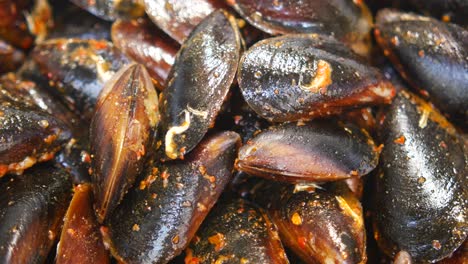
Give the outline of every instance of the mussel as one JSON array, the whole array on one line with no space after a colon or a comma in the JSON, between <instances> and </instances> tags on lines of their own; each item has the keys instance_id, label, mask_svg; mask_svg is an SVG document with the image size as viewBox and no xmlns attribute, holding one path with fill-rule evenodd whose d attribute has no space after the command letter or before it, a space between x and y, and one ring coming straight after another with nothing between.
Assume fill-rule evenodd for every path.
<instances>
[{"instance_id":1,"label":"mussel","mask_svg":"<svg viewBox=\"0 0 468 264\"><path fill-rule=\"evenodd\" d=\"M0 263L43 263L46 259L60 232L61 223L71 197L71 179L66 171L48 164L36 166L22 175L11 175L0 179Z\"/></svg>"},{"instance_id":2,"label":"mussel","mask_svg":"<svg viewBox=\"0 0 468 264\"><path fill-rule=\"evenodd\" d=\"M379 136L384 145L381 156L380 172L376 175L376 187L373 193L375 201L374 235L381 249L387 254L392 256L401 250L407 251L416 262L434 262L442 259L452 254L463 242L466 238L468 233L468 183L467 158L462 137L458 136L455 129L436 109L412 93L402 90L382 117L383 123L379 130Z\"/></svg>"},{"instance_id":3,"label":"mussel","mask_svg":"<svg viewBox=\"0 0 468 264\"><path fill-rule=\"evenodd\" d=\"M103 264L110 263L110 257L104 246L99 230L99 226L93 208L93 198L92 187L90 183L86 183L75 186L74 190L74 194L64 218L64 222L57 251L56 264L71 263L101 263Z\"/></svg>"},{"instance_id":4,"label":"mussel","mask_svg":"<svg viewBox=\"0 0 468 264\"><path fill-rule=\"evenodd\" d=\"M130 61L109 42L105 40L58 39L50 39L36 46L32 53L32 57L37 64L41 73L48 78L51 85L51 92L57 95L67 106L78 114L85 121L90 122L94 112L94 108L99 94L105 82L111 78L122 66L127 64Z\"/></svg>"},{"instance_id":5,"label":"mussel","mask_svg":"<svg viewBox=\"0 0 468 264\"><path fill-rule=\"evenodd\" d=\"M265 211L250 203L241 199L234 199L229 202L219 202L209 215L202 225L186 250L185 263L214 263L218 262L235 263L260 263L285 264L289 262L281 242L276 228L269 218Z\"/></svg>"},{"instance_id":6,"label":"mussel","mask_svg":"<svg viewBox=\"0 0 468 264\"><path fill-rule=\"evenodd\" d=\"M209 15L217 9L224 7L223 1L213 0L193 0L189 1L183 0L144 0L146 12L155 24L175 40L182 44L196 26Z\"/></svg>"},{"instance_id":7,"label":"mussel","mask_svg":"<svg viewBox=\"0 0 468 264\"><path fill-rule=\"evenodd\" d=\"M192 152L187 155L183 161L177 160L149 166L139 179L139 184L130 190L122 202L104 223L105 227L102 232L112 254L117 260L128 263L166 263L180 253L187 245L231 178L233 165L240 139L239 135L233 132L221 132L205 139Z\"/></svg>"},{"instance_id":8,"label":"mussel","mask_svg":"<svg viewBox=\"0 0 468 264\"><path fill-rule=\"evenodd\" d=\"M266 39L255 44L243 55L239 64L238 77L239 86L246 101L257 114L270 121L277 122L303 120L321 116L327 116L340 113L345 110L371 105L389 103L395 94L392 84L383 77L379 70L367 64L357 55L333 38L314 34L298 34Z\"/></svg>"},{"instance_id":9,"label":"mussel","mask_svg":"<svg viewBox=\"0 0 468 264\"><path fill-rule=\"evenodd\" d=\"M53 158L55 153L64 145L71 136L69 129L59 120L53 116L38 109L14 102L6 101L0 102L0 139L0 177L8 173L14 173L21 174L26 169L31 167L37 162L47 161Z\"/></svg>"},{"instance_id":10,"label":"mussel","mask_svg":"<svg viewBox=\"0 0 468 264\"><path fill-rule=\"evenodd\" d=\"M218 113L227 95L234 78L240 55L241 43L240 35L234 18L225 11L219 10L214 12L202 21L194 30L182 46L177 55L176 60L167 79L167 86L160 95L160 102L163 134L165 141L164 149L167 157L171 159L181 158L195 147L213 124Z\"/></svg>"},{"instance_id":11,"label":"mussel","mask_svg":"<svg viewBox=\"0 0 468 264\"><path fill-rule=\"evenodd\" d=\"M271 34L313 33L324 34L332 36L351 45L358 53L367 54L369 47L369 32L371 28L372 18L364 2L365 1L332 0L334 1L308 0L299 1L291 0L274 0L260 1L238 0L229 0L228 3L232 5L237 12L251 24L260 29Z\"/></svg>"},{"instance_id":12,"label":"mussel","mask_svg":"<svg viewBox=\"0 0 468 264\"><path fill-rule=\"evenodd\" d=\"M147 19L141 19L132 21L122 20L117 20L112 27L112 39L117 48L119 49L129 57L144 65L155 82L156 88L162 90L165 86L168 75L171 68L174 63L175 58L179 45L159 30Z\"/></svg>"},{"instance_id":13,"label":"mussel","mask_svg":"<svg viewBox=\"0 0 468 264\"><path fill-rule=\"evenodd\" d=\"M377 166L379 152L372 139L365 130L360 130L354 126L339 124L331 122L310 122L306 123L292 123L270 128L259 133L247 142L240 150L236 164L239 170L244 171L252 175L260 176L275 180L279 180L299 183L304 182L323 182L362 176L367 174Z\"/></svg>"},{"instance_id":14,"label":"mussel","mask_svg":"<svg viewBox=\"0 0 468 264\"><path fill-rule=\"evenodd\" d=\"M342 184L324 186L316 189L302 190L296 186L272 182L261 181L251 189L253 193L251 199L266 208L273 222L277 226L282 242L306 263L366 263L367 258L366 249L366 240L362 207L358 199Z\"/></svg>"},{"instance_id":15,"label":"mussel","mask_svg":"<svg viewBox=\"0 0 468 264\"><path fill-rule=\"evenodd\" d=\"M388 56L404 78L424 95L429 97L436 106L464 129L468 129L468 36L468 30L454 24L444 23L431 18L410 13L405 13L394 10L384 9L378 13L375 33L376 39L384 50L384 54Z\"/></svg>"},{"instance_id":16,"label":"mussel","mask_svg":"<svg viewBox=\"0 0 468 264\"><path fill-rule=\"evenodd\" d=\"M96 212L101 223L105 218L117 205L132 185L137 175L141 172L147 156L154 151L156 131L159 123L159 112L157 95L148 73L142 65L130 64L119 71L105 85L99 96L94 117L90 126L90 136L91 152L93 156L92 163L92 176L94 187Z\"/></svg>"}]
</instances>

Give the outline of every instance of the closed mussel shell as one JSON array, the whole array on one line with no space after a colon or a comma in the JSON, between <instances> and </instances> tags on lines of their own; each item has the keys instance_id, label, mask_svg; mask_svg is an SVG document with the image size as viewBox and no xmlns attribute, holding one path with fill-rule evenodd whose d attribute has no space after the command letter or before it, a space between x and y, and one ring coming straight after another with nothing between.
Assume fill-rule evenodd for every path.
<instances>
[{"instance_id":1,"label":"closed mussel shell","mask_svg":"<svg viewBox=\"0 0 468 264\"><path fill-rule=\"evenodd\" d=\"M118 20L113 24L111 33L113 42L118 49L137 62L143 64L147 68L150 75L155 81L156 87L161 90L165 87L166 79L174 62L176 54L179 48L179 44L167 36L154 26L152 22L147 19L141 19L131 21L125 20Z\"/></svg>"},{"instance_id":2,"label":"closed mussel shell","mask_svg":"<svg viewBox=\"0 0 468 264\"><path fill-rule=\"evenodd\" d=\"M380 129L380 137L384 145L381 156L380 173L376 176L375 202L374 235L381 249L387 254L391 256L401 250L408 252L416 262L434 262L448 256L458 248L467 237L468 227L467 213L468 205L467 159L463 149L463 141L456 133L452 125L436 110L421 99L406 91L402 90L382 118L384 123Z\"/></svg>"},{"instance_id":3,"label":"closed mussel shell","mask_svg":"<svg viewBox=\"0 0 468 264\"><path fill-rule=\"evenodd\" d=\"M54 155L71 136L69 129L62 122L51 115L38 109L14 102L8 101L1 101L0 106L0 144L0 177L7 173L15 173L19 174L36 163L52 159Z\"/></svg>"},{"instance_id":4,"label":"closed mussel shell","mask_svg":"<svg viewBox=\"0 0 468 264\"><path fill-rule=\"evenodd\" d=\"M146 13L157 26L178 42L182 44L196 26L216 9L224 7L223 1L215 0L193 0L189 1L183 0L144 0Z\"/></svg>"},{"instance_id":5,"label":"closed mussel shell","mask_svg":"<svg viewBox=\"0 0 468 264\"><path fill-rule=\"evenodd\" d=\"M71 180L67 172L49 164L36 166L22 175L12 176L8 176L0 179L0 263L44 263L47 256L55 241L56 236L60 233L60 226L71 196L72 185Z\"/></svg>"},{"instance_id":6,"label":"closed mussel shell","mask_svg":"<svg viewBox=\"0 0 468 264\"><path fill-rule=\"evenodd\" d=\"M273 222L277 226L282 242L306 263L366 263L367 258L366 251L366 239L362 207L356 197L347 188L340 185L327 185L313 191L304 191L297 188L293 185L286 185L281 183L264 181L259 183L255 188L253 200L266 208Z\"/></svg>"},{"instance_id":7,"label":"closed mussel shell","mask_svg":"<svg viewBox=\"0 0 468 264\"><path fill-rule=\"evenodd\" d=\"M155 143L155 135L159 120L159 112L157 95L148 73L142 65L130 64L115 74L113 78L106 83L100 95L90 129L90 140L93 169L92 178L95 190L95 203L97 215L101 222L118 204L126 192L132 185L137 175L141 172L147 152L151 153Z\"/></svg>"},{"instance_id":8,"label":"closed mussel shell","mask_svg":"<svg viewBox=\"0 0 468 264\"><path fill-rule=\"evenodd\" d=\"M0 101L9 101L19 103L25 105L29 108L34 108L41 109L60 121L61 126L67 125L62 129L70 131L73 137L66 143L59 143L65 147L55 154L55 159L58 163L69 171L72 175L75 182L89 181L88 167L86 155L88 132L87 125L83 121L56 98L49 93L47 89L35 82L23 79L18 74L8 73L0 78ZM48 124L44 121L41 121L44 126ZM48 138L51 140L54 138Z\"/></svg>"},{"instance_id":9,"label":"closed mussel shell","mask_svg":"<svg viewBox=\"0 0 468 264\"><path fill-rule=\"evenodd\" d=\"M48 90L49 86L45 87L41 84L22 78L19 74L11 73L11 72L0 77L0 101L8 100L23 104L29 107L36 107L54 116L68 126L68 128L72 130L74 137L82 137L88 135L86 129L86 124L60 101L57 98L50 94Z\"/></svg>"},{"instance_id":10,"label":"closed mussel shell","mask_svg":"<svg viewBox=\"0 0 468 264\"><path fill-rule=\"evenodd\" d=\"M261 263L282 264L289 263L282 245L276 228L264 211L250 203L241 199L234 199L231 201L218 203L203 223L186 251L185 263L216 263L216 261L224 263Z\"/></svg>"},{"instance_id":11,"label":"closed mussel shell","mask_svg":"<svg viewBox=\"0 0 468 264\"><path fill-rule=\"evenodd\" d=\"M182 161L172 161L148 167L141 180L139 185L130 190L123 201L104 223L106 227L102 231L106 242L109 246L113 256L118 260L127 263L166 263L180 253L187 245L229 181L232 173L234 160L237 154L237 147L240 143L240 136L233 132L223 132L210 136L203 141Z\"/></svg>"},{"instance_id":12,"label":"closed mussel shell","mask_svg":"<svg viewBox=\"0 0 468 264\"><path fill-rule=\"evenodd\" d=\"M322 122L290 123L270 128L259 133L240 149L237 164L238 169L253 175L260 176L275 180L294 182L323 182L343 179L365 175L374 169L377 165L379 153L372 139L366 132L351 125L345 125L332 122L320 121Z\"/></svg>"},{"instance_id":13,"label":"closed mussel shell","mask_svg":"<svg viewBox=\"0 0 468 264\"><path fill-rule=\"evenodd\" d=\"M468 129L468 31L454 24L444 23L431 18L409 13L404 13L388 9L384 9L378 13L375 34L377 40L386 54L402 75L414 88L420 90L422 94L428 95L437 107L463 128Z\"/></svg>"},{"instance_id":14,"label":"closed mussel shell","mask_svg":"<svg viewBox=\"0 0 468 264\"><path fill-rule=\"evenodd\" d=\"M80 7L86 10L92 14L100 18L105 20L112 21L118 18L132 18L139 17L144 15L144 7L143 0L96 0L92 1L84 0L70 0L75 4Z\"/></svg>"},{"instance_id":15,"label":"closed mussel shell","mask_svg":"<svg viewBox=\"0 0 468 264\"><path fill-rule=\"evenodd\" d=\"M292 121L336 114L348 109L390 102L394 95L394 89L390 82L385 79L379 70L364 63L359 56L353 53L341 43L331 38L313 34L301 34L299 35L290 35L263 40L251 47L241 58L238 74L238 83L246 102L262 117L274 122Z\"/></svg>"},{"instance_id":16,"label":"closed mussel shell","mask_svg":"<svg viewBox=\"0 0 468 264\"><path fill-rule=\"evenodd\" d=\"M99 225L93 210L93 196L91 183L77 185L74 189L74 194L69 207L64 218L64 223L57 251L56 264L73 263L101 263L105 264L110 262L109 252L105 249L99 229Z\"/></svg>"},{"instance_id":17,"label":"closed mussel shell","mask_svg":"<svg viewBox=\"0 0 468 264\"><path fill-rule=\"evenodd\" d=\"M160 101L163 134L165 138L165 148L166 156L172 159L180 158L193 149L213 125L216 117L227 95L237 69L241 46L241 42L235 19L225 11L219 10L214 12L201 22L194 30L179 51L174 65L167 79L167 86L161 94Z\"/></svg>"},{"instance_id":18,"label":"closed mussel shell","mask_svg":"<svg viewBox=\"0 0 468 264\"><path fill-rule=\"evenodd\" d=\"M362 43L365 39L369 39L369 33L372 23L372 17L364 2L360 1L336 0L332 1L310 0L301 1L289 0L273 0L261 1L239 0L228 1L241 16L246 19L249 23L262 30L271 34L311 33L328 34L333 36L352 45L354 44L357 50L365 48Z\"/></svg>"},{"instance_id":19,"label":"closed mussel shell","mask_svg":"<svg viewBox=\"0 0 468 264\"><path fill-rule=\"evenodd\" d=\"M32 57L39 67L40 72L47 77L55 90L51 91L58 95L69 108L75 111L85 120L89 122L94 114L94 108L99 94L105 82L111 78L121 67L129 62L127 58L114 47L110 42L103 40L58 39L50 39L36 46L32 53Z\"/></svg>"}]
</instances>

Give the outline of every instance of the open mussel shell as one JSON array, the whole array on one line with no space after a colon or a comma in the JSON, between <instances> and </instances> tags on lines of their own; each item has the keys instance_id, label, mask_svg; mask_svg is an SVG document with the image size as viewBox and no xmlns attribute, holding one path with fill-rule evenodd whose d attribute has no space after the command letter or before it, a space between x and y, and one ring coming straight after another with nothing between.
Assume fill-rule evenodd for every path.
<instances>
[{"instance_id":1,"label":"open mussel shell","mask_svg":"<svg viewBox=\"0 0 468 264\"><path fill-rule=\"evenodd\" d=\"M72 185L71 180L67 172L61 169L56 168L49 164L36 166L22 175L8 176L0 179L0 263L43 263L54 243L56 238L60 232L60 226L71 196Z\"/></svg>"},{"instance_id":2,"label":"open mussel shell","mask_svg":"<svg viewBox=\"0 0 468 264\"><path fill-rule=\"evenodd\" d=\"M191 1L183 0L144 0L146 12L153 22L176 41L182 44L196 26L216 9L224 7L223 1L215 0L189 0Z\"/></svg>"},{"instance_id":3,"label":"open mussel shell","mask_svg":"<svg viewBox=\"0 0 468 264\"><path fill-rule=\"evenodd\" d=\"M105 249L99 229L99 225L93 210L93 196L91 183L77 185L74 189L74 194L69 207L64 218L64 222L57 251L56 264L73 263L101 263L105 264L110 262L109 252Z\"/></svg>"},{"instance_id":4,"label":"open mussel shell","mask_svg":"<svg viewBox=\"0 0 468 264\"><path fill-rule=\"evenodd\" d=\"M201 22L194 30L179 51L174 65L167 79L167 86L160 95L160 102L163 134L165 139L164 146L166 156L171 159L181 158L195 147L214 123L216 117L227 95L234 78L237 68L240 55L241 41L235 19L225 11L219 10L214 12Z\"/></svg>"},{"instance_id":5,"label":"open mussel shell","mask_svg":"<svg viewBox=\"0 0 468 264\"><path fill-rule=\"evenodd\" d=\"M369 33L372 23L372 17L364 2L360 1L336 0L332 1L310 0L301 1L287 0L273 0L261 1L239 0L228 1L241 16L254 26L273 35L297 33L314 33L331 35L340 40L356 46L357 50L367 47L357 47L368 44L361 43L366 39L369 40Z\"/></svg>"},{"instance_id":6,"label":"open mussel shell","mask_svg":"<svg viewBox=\"0 0 468 264\"><path fill-rule=\"evenodd\" d=\"M376 178L375 199L374 235L381 249L387 254L391 256L401 250L407 251L416 262L434 262L450 255L460 246L467 237L468 227L468 185L467 156L463 149L463 140L456 134L455 130L439 112L414 94L402 90L382 117L383 123L379 133L384 147L382 151L380 171Z\"/></svg>"},{"instance_id":7,"label":"open mussel shell","mask_svg":"<svg viewBox=\"0 0 468 264\"><path fill-rule=\"evenodd\" d=\"M267 210L273 222L277 226L282 242L306 263L366 263L367 258L366 251L366 234L364 224L363 213L361 205L357 198L343 185L332 184L312 190L301 190L293 185L289 185L276 182L261 181L254 188L252 199Z\"/></svg>"},{"instance_id":8,"label":"open mussel shell","mask_svg":"<svg viewBox=\"0 0 468 264\"><path fill-rule=\"evenodd\" d=\"M374 169L377 165L379 153L372 139L365 131L351 125L345 125L327 121L302 123L290 123L270 128L259 133L250 140L240 149L238 159L236 164L239 170L246 172L252 175L260 176L275 180L294 182L321 182L338 180L365 175Z\"/></svg>"},{"instance_id":9,"label":"open mussel shell","mask_svg":"<svg viewBox=\"0 0 468 264\"><path fill-rule=\"evenodd\" d=\"M113 42L118 49L137 62L145 65L150 75L155 81L156 87L160 90L164 89L167 77L174 62L176 54L179 48L179 44L162 33L149 19L141 19L129 21L127 20L118 20L113 24L111 33Z\"/></svg>"},{"instance_id":10,"label":"open mussel shell","mask_svg":"<svg viewBox=\"0 0 468 264\"><path fill-rule=\"evenodd\" d=\"M159 120L158 98L150 77L144 66L136 64L130 64L115 74L113 78L106 83L99 97L95 112L90 128L90 138L91 152L93 156L92 162L93 166L92 179L94 183L96 213L101 222L118 204L134 181L137 175L141 173L146 155L154 150L156 132Z\"/></svg>"},{"instance_id":11,"label":"open mussel shell","mask_svg":"<svg viewBox=\"0 0 468 264\"><path fill-rule=\"evenodd\" d=\"M363 62L361 58L336 40L328 37L314 34L298 34L267 39L257 43L244 53L239 64L238 79L239 86L246 101L257 114L270 121L277 122L291 121L335 114L342 112L343 110L390 102L395 92L393 87L376 68L370 66Z\"/></svg>"},{"instance_id":12,"label":"open mussel shell","mask_svg":"<svg viewBox=\"0 0 468 264\"><path fill-rule=\"evenodd\" d=\"M15 173L19 174L36 163L52 159L54 155L71 136L70 130L62 122L51 115L36 108L6 100L0 102L0 142L0 177L8 173Z\"/></svg>"},{"instance_id":13,"label":"open mussel shell","mask_svg":"<svg viewBox=\"0 0 468 264\"><path fill-rule=\"evenodd\" d=\"M87 0L69 0L78 6L86 10L92 14L100 18L105 20L112 21L118 18L127 18L125 19L140 17L144 15L144 7L143 0L95 0L91 1Z\"/></svg>"},{"instance_id":14,"label":"open mussel shell","mask_svg":"<svg viewBox=\"0 0 468 264\"><path fill-rule=\"evenodd\" d=\"M109 42L105 40L58 39L50 39L36 46L32 52L32 57L37 64L40 71L43 75L47 76L53 88L56 88L52 92L59 96L66 105L82 117L83 120L90 121L94 113L94 108L99 94L105 82L111 78L115 72L116 72L130 61Z\"/></svg>"},{"instance_id":15,"label":"open mussel shell","mask_svg":"<svg viewBox=\"0 0 468 264\"><path fill-rule=\"evenodd\" d=\"M228 202L224 201L217 204L204 221L202 225L186 250L186 254L185 263L217 263L215 261L229 263L258 263L285 264L289 263L282 245L276 228L269 218L266 212L250 203L241 199L235 199Z\"/></svg>"},{"instance_id":16,"label":"open mussel shell","mask_svg":"<svg viewBox=\"0 0 468 264\"><path fill-rule=\"evenodd\" d=\"M171 161L153 166L149 166L140 179L140 184L131 189L122 202L104 223L105 227L102 231L106 242L109 246L113 256L118 260L127 263L166 263L180 253L187 245L231 178L234 160L237 155L237 149L240 142L240 136L233 132L222 132L208 137L204 140L182 161Z\"/></svg>"},{"instance_id":17,"label":"open mussel shell","mask_svg":"<svg viewBox=\"0 0 468 264\"><path fill-rule=\"evenodd\" d=\"M378 14L375 35L378 42L386 54L402 75L414 88L420 90L422 94L428 95L437 107L463 128L468 129L468 30L454 24L444 23L431 18L384 8Z\"/></svg>"}]
</instances>

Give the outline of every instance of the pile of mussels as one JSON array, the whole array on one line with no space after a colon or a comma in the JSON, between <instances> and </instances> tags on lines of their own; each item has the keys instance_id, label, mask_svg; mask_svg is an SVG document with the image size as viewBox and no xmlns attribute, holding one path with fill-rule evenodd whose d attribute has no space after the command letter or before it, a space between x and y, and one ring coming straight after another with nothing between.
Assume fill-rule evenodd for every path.
<instances>
[{"instance_id":1,"label":"pile of mussels","mask_svg":"<svg viewBox=\"0 0 468 264\"><path fill-rule=\"evenodd\" d=\"M0 0L0 252L0 263L244 263L468 263L468 170L468 2L464 0L397 1L326 0L70 0Z\"/></svg>"}]
</instances>

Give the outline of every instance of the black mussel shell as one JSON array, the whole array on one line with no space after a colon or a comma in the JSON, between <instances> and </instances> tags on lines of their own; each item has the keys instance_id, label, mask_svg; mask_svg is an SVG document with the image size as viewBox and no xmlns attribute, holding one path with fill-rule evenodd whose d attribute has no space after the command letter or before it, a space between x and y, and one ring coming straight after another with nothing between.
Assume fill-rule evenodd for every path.
<instances>
[{"instance_id":1,"label":"black mussel shell","mask_svg":"<svg viewBox=\"0 0 468 264\"><path fill-rule=\"evenodd\" d=\"M251 24L260 29L273 35L297 33L314 33L330 35L351 45L356 52L364 54L368 52L369 38L369 34L372 24L372 16L363 1L336 0L332 1L312 0L297 1L295 0L270 0L262 1L240 0L232 0L228 1L238 13Z\"/></svg>"},{"instance_id":2,"label":"black mussel shell","mask_svg":"<svg viewBox=\"0 0 468 264\"><path fill-rule=\"evenodd\" d=\"M236 72L240 55L241 41L235 19L225 11L219 10L212 13L197 26L180 49L167 80L167 86L160 95L160 102L165 154L171 159L181 158L195 147L214 123L216 117L228 93Z\"/></svg>"},{"instance_id":3,"label":"black mussel shell","mask_svg":"<svg viewBox=\"0 0 468 264\"><path fill-rule=\"evenodd\" d=\"M366 263L367 259L366 248L366 233L364 225L363 211L359 200L343 184L334 184L314 189L313 187L303 189L301 186L287 185L276 182L269 182L263 181L254 186L255 191L252 197L255 202L266 208L273 222L277 226L282 242L306 263Z\"/></svg>"},{"instance_id":4,"label":"black mussel shell","mask_svg":"<svg viewBox=\"0 0 468 264\"><path fill-rule=\"evenodd\" d=\"M381 249L390 256L401 250L408 252L416 262L435 262L452 254L463 242L466 238L468 233L468 184L467 157L464 151L463 140L459 137L451 124L435 109L414 94L402 90L382 117L383 123L379 134L384 146L381 155L380 173L376 177L376 187L374 191L375 201L374 235Z\"/></svg>"},{"instance_id":5,"label":"black mussel shell","mask_svg":"<svg viewBox=\"0 0 468 264\"><path fill-rule=\"evenodd\" d=\"M56 88L52 92L59 96L66 105L86 121L89 122L94 114L94 108L99 94L105 82L111 78L119 69L130 61L109 42L105 40L58 39L51 39L37 45L32 52L32 57L39 67L40 72L48 78L53 88Z\"/></svg>"},{"instance_id":6,"label":"black mussel shell","mask_svg":"<svg viewBox=\"0 0 468 264\"><path fill-rule=\"evenodd\" d=\"M167 34L173 38L173 39L182 44L196 26L209 15L217 9L224 7L223 1L215 0L189 0L191 1L183 0L144 0L146 12L153 22Z\"/></svg>"},{"instance_id":7,"label":"black mussel shell","mask_svg":"<svg viewBox=\"0 0 468 264\"><path fill-rule=\"evenodd\" d=\"M109 246L113 256L120 261L130 263L166 263L180 253L187 246L202 222L230 180L234 162L237 152L237 147L240 143L240 136L233 132L222 132L209 137L203 141L182 161L171 161L153 166L149 166L141 179L140 184L129 191L122 202L104 223L105 227L102 231L106 242Z\"/></svg>"},{"instance_id":8,"label":"black mussel shell","mask_svg":"<svg viewBox=\"0 0 468 264\"><path fill-rule=\"evenodd\" d=\"M409 13L403 13L395 10L385 9L378 12L375 35L378 42L386 54L402 75L410 84L424 95L428 96L440 110L448 115L450 119L467 130L468 127L468 30L454 24L444 23L431 18Z\"/></svg>"},{"instance_id":9,"label":"black mussel shell","mask_svg":"<svg viewBox=\"0 0 468 264\"><path fill-rule=\"evenodd\" d=\"M253 175L264 177L269 179L293 182L321 182L339 180L366 175L377 166L379 153L372 139L366 132L352 125L345 125L332 122L319 121L303 123L290 123L270 128L259 133L251 139L240 149L238 159L236 164L238 169Z\"/></svg>"},{"instance_id":10,"label":"black mussel shell","mask_svg":"<svg viewBox=\"0 0 468 264\"><path fill-rule=\"evenodd\" d=\"M216 206L210 213L202 225L186 250L185 263L214 263L217 261L226 261L223 263L258 263L285 264L289 263L282 245L276 228L264 211L252 204L241 199L234 199L228 202L219 202Z\"/></svg>"},{"instance_id":11,"label":"black mussel shell","mask_svg":"<svg viewBox=\"0 0 468 264\"><path fill-rule=\"evenodd\" d=\"M0 61L2 62L0 66L0 74L16 70L23 62L25 57L24 53L20 50L10 45L6 42L1 39L0 40Z\"/></svg>"},{"instance_id":12,"label":"black mussel shell","mask_svg":"<svg viewBox=\"0 0 468 264\"><path fill-rule=\"evenodd\" d=\"M71 137L70 131L65 124L53 116L39 109L26 106L18 103L5 100L0 102L0 142L0 177L8 173L15 173L20 174L26 169L32 166L37 162L42 162L52 159L54 155Z\"/></svg>"},{"instance_id":13,"label":"black mussel shell","mask_svg":"<svg viewBox=\"0 0 468 264\"><path fill-rule=\"evenodd\" d=\"M290 35L263 40L251 47L243 56L239 64L238 79L239 86L246 101L257 114L270 121L276 122L293 121L341 113L343 110L390 102L396 92L390 82L386 80L379 70L364 63L360 57L352 52L341 43L331 38L313 34L301 34L299 35Z\"/></svg>"},{"instance_id":14,"label":"black mussel shell","mask_svg":"<svg viewBox=\"0 0 468 264\"><path fill-rule=\"evenodd\" d=\"M0 179L0 263L44 263L50 250L54 244L56 239L60 232L60 227L70 199L72 187L71 180L68 173L64 170L56 168L49 164L35 166L22 175L8 176Z\"/></svg>"}]
</instances>

